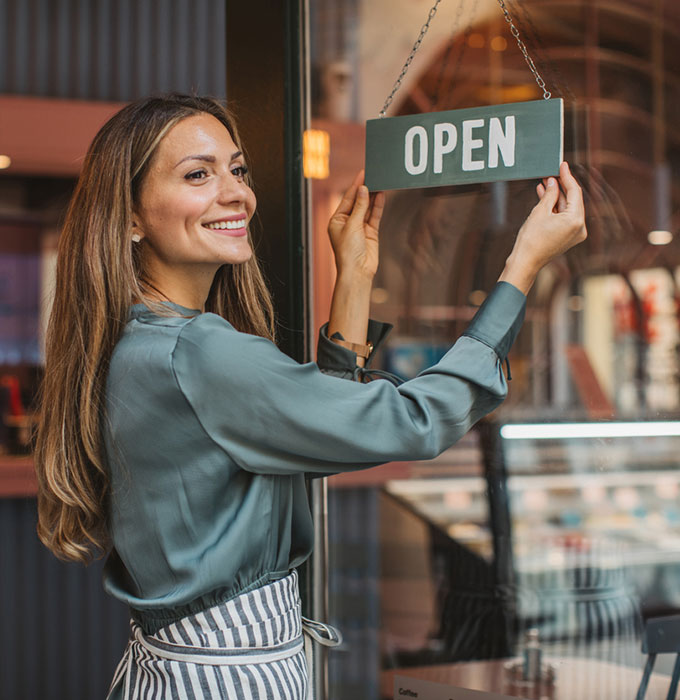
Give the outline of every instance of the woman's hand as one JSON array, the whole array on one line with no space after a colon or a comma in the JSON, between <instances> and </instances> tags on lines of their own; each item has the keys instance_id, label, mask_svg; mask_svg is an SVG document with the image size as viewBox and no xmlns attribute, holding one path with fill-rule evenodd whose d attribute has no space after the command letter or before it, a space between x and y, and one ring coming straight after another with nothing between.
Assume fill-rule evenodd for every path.
<instances>
[{"instance_id":1,"label":"woman's hand","mask_svg":"<svg viewBox=\"0 0 680 700\"><path fill-rule=\"evenodd\" d=\"M384 206L384 194L380 193L370 196L363 182L364 172L360 171L345 194L329 222L328 231L336 262L337 276L332 298L328 330L329 338L338 331L346 341L362 345L366 343L372 282L377 270L379 249L378 230ZM364 359L357 356L357 365L364 366Z\"/></svg>"},{"instance_id":2,"label":"woman's hand","mask_svg":"<svg viewBox=\"0 0 680 700\"><path fill-rule=\"evenodd\" d=\"M587 238L585 215L581 188L571 173L567 163L563 162L560 168L559 181L552 177L537 186L537 193L540 199L520 229L514 246L499 280L510 282L526 294L533 284L540 269L552 260Z\"/></svg>"},{"instance_id":3,"label":"woman's hand","mask_svg":"<svg viewBox=\"0 0 680 700\"><path fill-rule=\"evenodd\" d=\"M363 277L372 280L377 270L379 254L379 243L378 230L384 206L384 193L370 194L363 183L364 173L362 169L357 175L353 183L345 193L339 205L329 221L328 230L331 244L334 252L338 276Z\"/></svg>"}]
</instances>

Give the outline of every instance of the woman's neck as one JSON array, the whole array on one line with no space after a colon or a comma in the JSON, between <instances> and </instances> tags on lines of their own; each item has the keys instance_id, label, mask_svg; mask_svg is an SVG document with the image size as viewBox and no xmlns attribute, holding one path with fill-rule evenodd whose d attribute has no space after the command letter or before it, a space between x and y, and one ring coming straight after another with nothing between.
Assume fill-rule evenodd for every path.
<instances>
[{"instance_id":1,"label":"woman's neck","mask_svg":"<svg viewBox=\"0 0 680 700\"><path fill-rule=\"evenodd\" d=\"M203 266L198 269L173 268L172 270L158 270L150 271L142 281L150 299L157 301L168 301L184 307L204 311L206 302L218 268L210 265L210 270Z\"/></svg>"}]
</instances>

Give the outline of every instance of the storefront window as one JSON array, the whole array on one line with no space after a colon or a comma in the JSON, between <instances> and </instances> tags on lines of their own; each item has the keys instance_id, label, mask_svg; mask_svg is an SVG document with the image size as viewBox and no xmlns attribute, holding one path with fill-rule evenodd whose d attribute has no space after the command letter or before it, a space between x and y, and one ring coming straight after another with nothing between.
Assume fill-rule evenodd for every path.
<instances>
[{"instance_id":1,"label":"storefront window","mask_svg":"<svg viewBox=\"0 0 680 700\"><path fill-rule=\"evenodd\" d=\"M330 656L331 697L392 697L395 675L523 697L634 698L646 659L641 649L646 620L680 612L679 408L679 266L676 211L680 140L673 115L680 98L680 10L670 3L630 0L614 4L601 2L505 3L552 96L565 99L565 156L584 187L590 240L542 272L529 297L526 321L511 353L510 395L501 408L433 462L390 464L368 473L330 479L331 614L346 634L346 647ZM372 315L396 326L379 360L381 367L408 379L437 360L461 332L498 278L517 230L535 202L535 182L522 181L485 185L390 192L381 230L381 262L373 293ZM315 83L314 124L330 133L330 178L314 182L316 324L326 316L333 270L322 224L340 193L363 163L363 122L378 114L428 13L430 2L314 2L311 26ZM442 4L387 116L540 99L542 95L496 2ZM543 658L543 687L522 678L526 653ZM653 676L650 687L664 697L669 681ZM660 657L655 672L670 673L673 657Z\"/></svg>"}]
</instances>

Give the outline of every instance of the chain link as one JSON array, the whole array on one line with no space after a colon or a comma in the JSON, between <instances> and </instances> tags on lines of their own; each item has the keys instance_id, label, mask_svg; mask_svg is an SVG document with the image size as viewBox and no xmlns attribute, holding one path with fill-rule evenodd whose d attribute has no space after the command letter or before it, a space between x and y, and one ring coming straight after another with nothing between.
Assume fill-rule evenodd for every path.
<instances>
[{"instance_id":1,"label":"chain link","mask_svg":"<svg viewBox=\"0 0 680 700\"><path fill-rule=\"evenodd\" d=\"M434 4L429 11L427 20L422 26L418 37L415 42L407 59L398 77L379 114L379 118L384 118L387 110L392 102L395 94L399 89L404 78L415 56L421 45L423 40L429 29L430 24L436 13L441 0L436 0Z\"/></svg>"},{"instance_id":2,"label":"chain link","mask_svg":"<svg viewBox=\"0 0 680 700\"><path fill-rule=\"evenodd\" d=\"M533 59L529 56L528 51L526 46L519 36L519 31L515 25L511 16L505 4L504 0L497 0L500 6L506 21L510 26L510 30L516 41L518 46L524 57L526 62L536 81L539 87L543 92L543 98L547 100L551 98L551 92L547 90L546 86L535 65Z\"/></svg>"}]
</instances>

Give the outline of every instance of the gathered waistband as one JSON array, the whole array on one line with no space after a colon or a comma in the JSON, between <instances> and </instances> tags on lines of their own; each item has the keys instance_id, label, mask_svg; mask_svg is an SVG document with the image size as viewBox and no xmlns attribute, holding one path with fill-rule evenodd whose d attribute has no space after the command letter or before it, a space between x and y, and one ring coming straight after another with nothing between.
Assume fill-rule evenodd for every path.
<instances>
[{"instance_id":1,"label":"gathered waistband","mask_svg":"<svg viewBox=\"0 0 680 700\"><path fill-rule=\"evenodd\" d=\"M144 635L148 639L166 643L216 649L232 649L276 646L297 638L302 634L301 623L301 606L298 588L298 572L294 571L286 577L240 595L230 600L184 618L161 628L153 635Z\"/></svg>"},{"instance_id":2,"label":"gathered waistband","mask_svg":"<svg viewBox=\"0 0 680 700\"><path fill-rule=\"evenodd\" d=\"M146 634L156 634L158 630L184 618L193 616L207 609L219 606L226 602L287 578L291 573L287 571L269 571L256 580L252 581L244 587L230 585L218 588L188 602L180 604L174 604L170 607L130 607L131 617L139 624Z\"/></svg>"}]
</instances>

